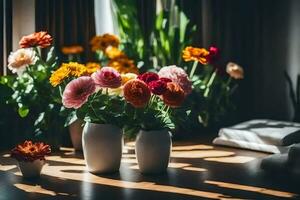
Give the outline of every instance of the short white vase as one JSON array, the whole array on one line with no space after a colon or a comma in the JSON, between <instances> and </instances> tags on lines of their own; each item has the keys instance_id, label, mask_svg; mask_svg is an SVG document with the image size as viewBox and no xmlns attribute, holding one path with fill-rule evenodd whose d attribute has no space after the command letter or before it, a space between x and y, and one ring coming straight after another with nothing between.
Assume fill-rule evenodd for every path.
<instances>
[{"instance_id":1,"label":"short white vase","mask_svg":"<svg viewBox=\"0 0 300 200\"><path fill-rule=\"evenodd\" d=\"M82 134L84 121L79 119L78 119L69 125L69 130L71 141L73 146L76 151L81 151L82 149Z\"/></svg>"},{"instance_id":2,"label":"short white vase","mask_svg":"<svg viewBox=\"0 0 300 200\"><path fill-rule=\"evenodd\" d=\"M84 157L86 162L87 167L89 172L98 174L101 173L110 173L115 172L119 170L121 161L122 153L122 142L123 138L121 129L113 125L108 124L104 124L86 123L83 130L82 141Z\"/></svg>"},{"instance_id":3,"label":"short white vase","mask_svg":"<svg viewBox=\"0 0 300 200\"><path fill-rule=\"evenodd\" d=\"M156 174L165 172L167 170L170 158L171 149L172 145L171 137L170 133L166 130L148 131L140 130L136 138L136 142L135 147L138 164L141 173L148 174Z\"/></svg>"},{"instance_id":4,"label":"short white vase","mask_svg":"<svg viewBox=\"0 0 300 200\"><path fill-rule=\"evenodd\" d=\"M39 160L29 161L20 161L18 162L18 166L24 178L36 178L40 176L41 172L42 169L45 163L45 160L41 160L37 159Z\"/></svg>"}]
</instances>

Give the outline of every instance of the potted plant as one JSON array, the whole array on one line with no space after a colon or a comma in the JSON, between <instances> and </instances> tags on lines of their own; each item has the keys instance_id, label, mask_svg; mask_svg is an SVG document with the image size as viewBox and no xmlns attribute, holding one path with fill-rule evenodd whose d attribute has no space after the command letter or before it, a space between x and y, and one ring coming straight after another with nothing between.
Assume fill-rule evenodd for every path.
<instances>
[{"instance_id":1,"label":"potted plant","mask_svg":"<svg viewBox=\"0 0 300 200\"><path fill-rule=\"evenodd\" d=\"M135 122L129 125L131 126L135 125L139 131L136 138L136 154L139 168L142 173L160 173L166 171L169 162L172 143L170 130L174 129L174 125L171 112L182 104L185 98L191 91L191 84L188 79L186 74L182 69L175 66L163 68L166 72L173 74L173 80L164 77L164 73L158 74L151 72L147 72L138 76L138 77L127 82L123 88L125 100L130 104L127 109L127 113L131 113L132 119Z\"/></svg>"},{"instance_id":2,"label":"potted plant","mask_svg":"<svg viewBox=\"0 0 300 200\"><path fill-rule=\"evenodd\" d=\"M42 53L46 51L52 44L52 37L46 32L41 31L22 37L19 43L20 48L13 52L11 52L8 58L8 67L10 71L18 76L10 75L2 78L3 81L5 78L5 84L12 89L13 93L7 103L14 106L22 120L26 126L23 131L23 135L17 137L23 137L27 139L32 139L34 138L46 142L51 145L53 149L58 149L61 143L61 135L64 130L63 123L64 119L59 114L62 106L57 101L58 91L52 89L51 85L47 81L50 77L52 70L57 66L57 58L55 55L53 47L49 49L46 58L43 58Z\"/></svg>"},{"instance_id":3,"label":"potted plant","mask_svg":"<svg viewBox=\"0 0 300 200\"><path fill-rule=\"evenodd\" d=\"M75 109L77 117L85 121L86 123L84 128L82 137L83 151L88 170L93 173L107 173L119 170L122 152L122 133L123 123L125 123L125 114L124 112L125 102L120 94L122 90L122 78L118 71L110 67L104 67L95 72L90 76L81 76L69 82L64 89L62 97L62 102L65 107Z\"/></svg>"},{"instance_id":4,"label":"potted plant","mask_svg":"<svg viewBox=\"0 0 300 200\"><path fill-rule=\"evenodd\" d=\"M60 67L53 71L49 79L51 85L59 90L61 93L58 99L58 103L62 104L62 93L69 82L79 77L84 76L90 76L94 72L101 68L100 64L90 62L84 65L76 62L70 62L66 63L62 63ZM64 126L68 128L72 144L75 150L82 150L82 132L84 124L83 120L77 118L75 109L71 108L67 108L63 107L60 111L60 115L64 117L65 121Z\"/></svg>"},{"instance_id":5,"label":"potted plant","mask_svg":"<svg viewBox=\"0 0 300 200\"><path fill-rule=\"evenodd\" d=\"M50 146L41 142L34 143L31 141L25 141L25 142L16 146L11 152L11 157L15 158L18 162L18 165L21 172L24 178L36 178L40 176L43 165L44 167L45 161L45 156L50 154L51 150Z\"/></svg>"}]
</instances>

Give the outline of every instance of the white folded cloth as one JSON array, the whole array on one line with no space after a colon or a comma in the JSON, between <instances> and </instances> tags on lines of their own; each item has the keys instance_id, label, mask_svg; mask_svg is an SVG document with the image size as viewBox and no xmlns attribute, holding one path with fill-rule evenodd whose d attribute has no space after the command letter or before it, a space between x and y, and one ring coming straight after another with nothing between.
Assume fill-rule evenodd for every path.
<instances>
[{"instance_id":1,"label":"white folded cloth","mask_svg":"<svg viewBox=\"0 0 300 200\"><path fill-rule=\"evenodd\" d=\"M271 145L265 144L254 143L245 141L241 141L232 139L229 139L221 137L218 137L213 140L213 144L225 146L227 146L239 148L252 150L265 152L268 153L276 153L274 154L281 153L285 153L288 151L288 147L282 146Z\"/></svg>"},{"instance_id":2,"label":"white folded cloth","mask_svg":"<svg viewBox=\"0 0 300 200\"><path fill-rule=\"evenodd\" d=\"M255 120L252 120L235 125L231 127L225 128L220 129L219 133L219 137L212 142L215 144L242 148L272 153L282 153L287 151L288 147L284 147L295 143L300 142L300 123L286 122L282 121L278 121L266 119L259 119Z\"/></svg>"}]
</instances>

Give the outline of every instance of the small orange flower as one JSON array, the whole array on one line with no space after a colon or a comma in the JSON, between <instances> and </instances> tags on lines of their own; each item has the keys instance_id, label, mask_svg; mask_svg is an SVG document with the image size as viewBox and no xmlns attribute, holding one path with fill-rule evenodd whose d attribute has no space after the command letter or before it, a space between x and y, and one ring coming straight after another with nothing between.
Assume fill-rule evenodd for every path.
<instances>
[{"instance_id":1,"label":"small orange flower","mask_svg":"<svg viewBox=\"0 0 300 200\"><path fill-rule=\"evenodd\" d=\"M105 51L106 56L110 59L114 59L122 57L126 57L126 55L120 50L116 47L112 46L110 46L106 48Z\"/></svg>"},{"instance_id":2,"label":"small orange flower","mask_svg":"<svg viewBox=\"0 0 300 200\"><path fill-rule=\"evenodd\" d=\"M51 45L52 40L53 40L51 36L46 32L42 31L34 33L33 33L29 35L25 36L22 37L19 43L20 47L22 48L26 48L39 46L41 48L45 48Z\"/></svg>"},{"instance_id":3,"label":"small orange flower","mask_svg":"<svg viewBox=\"0 0 300 200\"><path fill-rule=\"evenodd\" d=\"M136 108L141 108L145 106L146 106L150 99L151 95L150 89L148 87L143 81L136 79L132 79L125 83L123 90L124 94L124 97L126 100L128 102L133 106Z\"/></svg>"},{"instance_id":4,"label":"small orange flower","mask_svg":"<svg viewBox=\"0 0 300 200\"><path fill-rule=\"evenodd\" d=\"M207 59L209 55L209 51L208 51L204 48L197 48L189 46L184 49L182 53L183 53L182 58L186 61L197 61L204 65L207 64L208 64L208 59Z\"/></svg>"},{"instance_id":5,"label":"small orange flower","mask_svg":"<svg viewBox=\"0 0 300 200\"><path fill-rule=\"evenodd\" d=\"M114 68L120 73L133 73L138 74L138 68L135 66L134 61L125 57L121 57L119 58L110 60L108 64L107 65Z\"/></svg>"},{"instance_id":6,"label":"small orange flower","mask_svg":"<svg viewBox=\"0 0 300 200\"><path fill-rule=\"evenodd\" d=\"M105 35L97 36L93 37L91 41L90 42L90 46L91 44L92 51L97 52L95 51L100 50L105 51L107 47L111 46L116 47L118 47L120 42L119 38L117 36L110 34L103 34Z\"/></svg>"},{"instance_id":7,"label":"small orange flower","mask_svg":"<svg viewBox=\"0 0 300 200\"><path fill-rule=\"evenodd\" d=\"M176 83L172 82L168 82L167 84L167 88L166 92L162 95L162 98L165 104L171 107L179 107L183 102L185 98L185 95L183 89Z\"/></svg>"},{"instance_id":8,"label":"small orange flower","mask_svg":"<svg viewBox=\"0 0 300 200\"><path fill-rule=\"evenodd\" d=\"M40 159L40 160L44 160L46 155L48 155L51 153L51 149L50 146L41 142L34 143L31 141L26 141L22 144L20 144L15 147L11 152L11 156L19 161L32 161Z\"/></svg>"},{"instance_id":9,"label":"small orange flower","mask_svg":"<svg viewBox=\"0 0 300 200\"><path fill-rule=\"evenodd\" d=\"M95 72L101 68L101 65L99 63L93 62L90 62L86 63L86 71L88 75L90 75Z\"/></svg>"},{"instance_id":10,"label":"small orange flower","mask_svg":"<svg viewBox=\"0 0 300 200\"><path fill-rule=\"evenodd\" d=\"M83 47L79 45L74 45L70 46L65 46L61 49L62 53L66 55L71 54L79 54L83 52Z\"/></svg>"}]
</instances>

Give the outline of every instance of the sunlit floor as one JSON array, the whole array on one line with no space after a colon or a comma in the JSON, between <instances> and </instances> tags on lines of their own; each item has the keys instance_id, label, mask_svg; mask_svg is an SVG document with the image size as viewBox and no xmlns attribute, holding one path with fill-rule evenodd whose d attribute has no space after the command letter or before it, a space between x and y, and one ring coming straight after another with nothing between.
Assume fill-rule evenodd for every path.
<instances>
[{"instance_id":1,"label":"sunlit floor","mask_svg":"<svg viewBox=\"0 0 300 200\"><path fill-rule=\"evenodd\" d=\"M43 169L41 178L34 181L23 180L14 160L10 159L8 154L2 154L0 161L0 200L5 199L39 199L43 198L52 199L155 199L199 199L200 197L204 199L267 199L290 198L298 198L297 183L286 178L279 178L269 177L262 172L259 168L259 160L267 154L265 154L228 148L215 147L210 145L187 143L183 143L175 144L172 151L172 156L167 174L152 176L144 176L139 173L136 159L134 153L134 143L127 143L124 148L124 153L121 168L119 173L107 175L93 175L86 171L85 164L81 153L75 153L72 149L66 148L62 148L60 152L47 157L47 164Z\"/></svg>"}]
</instances>

